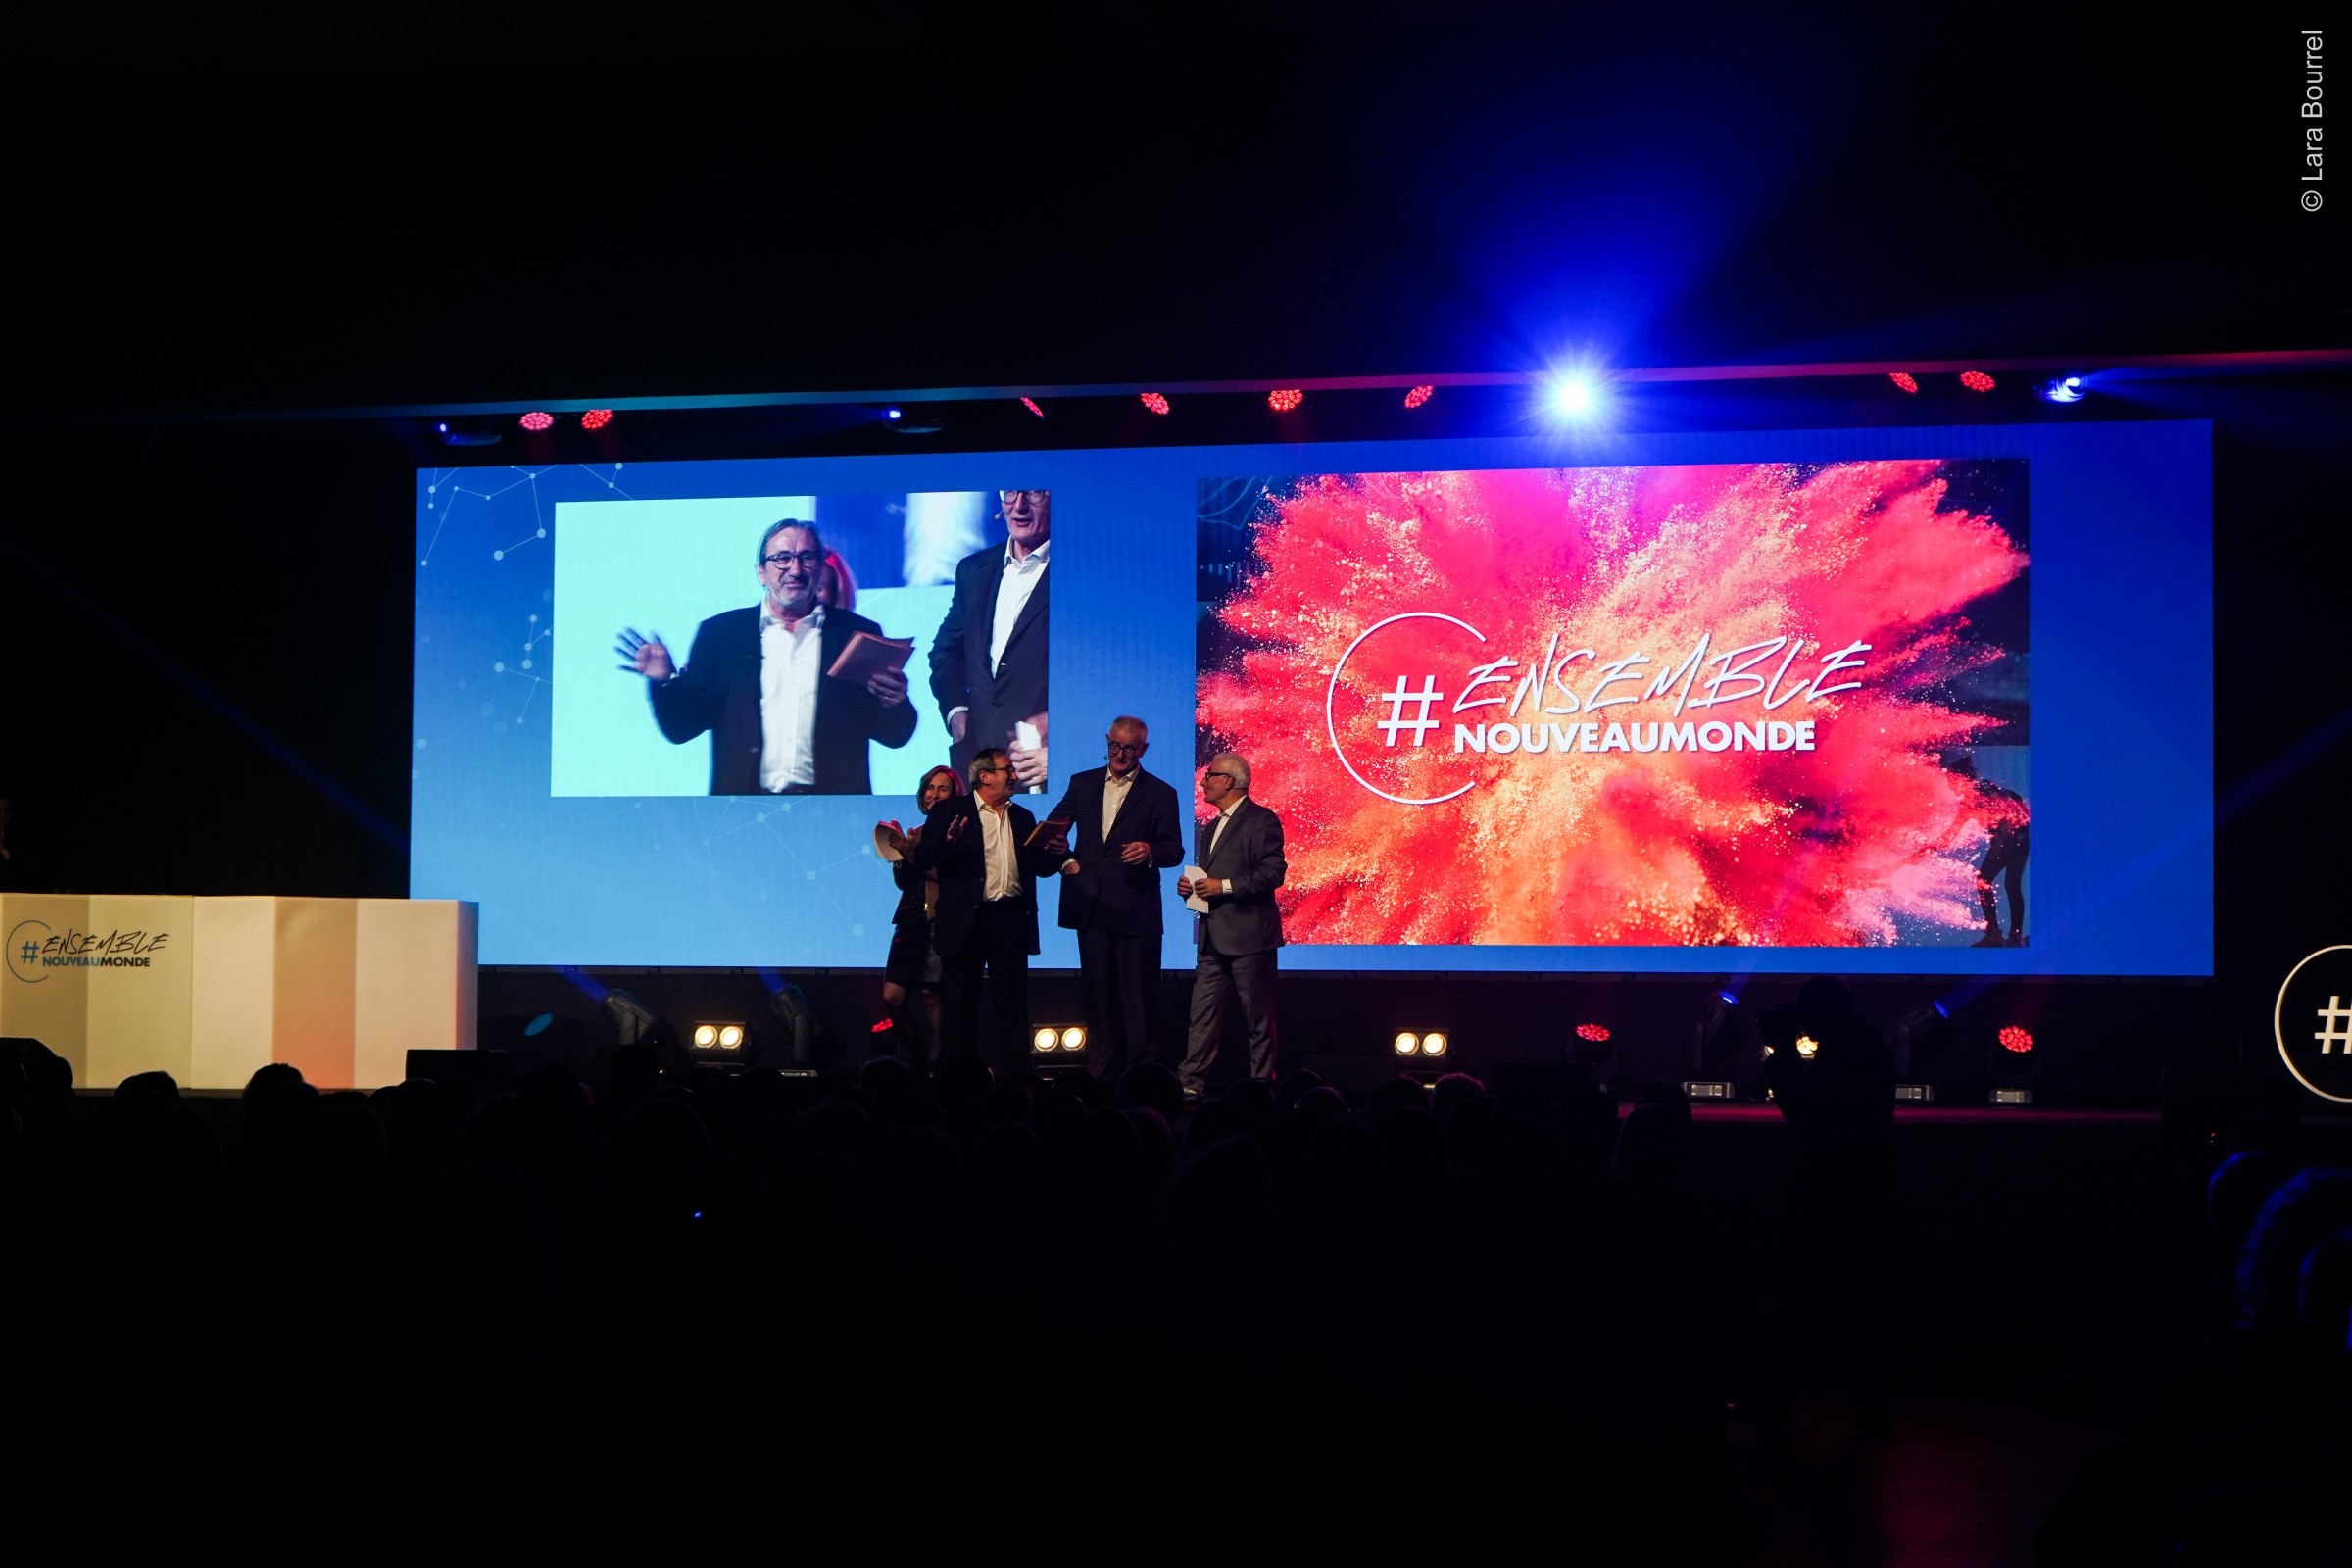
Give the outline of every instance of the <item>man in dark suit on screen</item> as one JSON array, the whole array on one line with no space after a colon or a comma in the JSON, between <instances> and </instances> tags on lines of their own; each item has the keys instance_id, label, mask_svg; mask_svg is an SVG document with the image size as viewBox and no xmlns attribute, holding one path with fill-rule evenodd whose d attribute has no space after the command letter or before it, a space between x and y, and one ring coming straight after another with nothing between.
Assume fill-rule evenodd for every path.
<instances>
[{"instance_id":1,"label":"man in dark suit on screen","mask_svg":"<svg viewBox=\"0 0 2352 1568\"><path fill-rule=\"evenodd\" d=\"M953 599L929 653L930 684L952 741L951 759L960 770L980 749L1005 748L1013 759L1016 789L1042 792L1047 780L1048 642L1051 496L1046 490L998 492L1007 531L1006 544L972 553L957 564Z\"/></svg>"},{"instance_id":2,"label":"man in dark suit on screen","mask_svg":"<svg viewBox=\"0 0 2352 1568\"><path fill-rule=\"evenodd\" d=\"M663 736L677 744L711 733L711 795L870 794L869 745L904 747L915 731L916 715L903 671L879 670L858 683L826 673L858 631L880 637L881 627L850 611L818 603L825 550L813 523L788 518L770 525L760 543L758 570L764 593L760 604L710 616L697 630L686 666L678 668L661 639L623 630L616 650L626 662L619 667L647 677L654 715Z\"/></svg>"},{"instance_id":3,"label":"man in dark suit on screen","mask_svg":"<svg viewBox=\"0 0 2352 1568\"><path fill-rule=\"evenodd\" d=\"M1250 771L1246 759L1228 752L1212 759L1201 782L1201 796L1217 816L1199 827L1197 864L1204 875L1179 877L1178 896L1204 898L1209 910L1197 918L1199 957L1191 1004L1189 1047L1178 1074L1188 1102L1202 1097L1228 1002L1238 1001L1248 1029L1251 1077L1270 1082L1276 1073L1276 952L1285 940L1275 895L1287 877L1282 824L1276 813L1250 799Z\"/></svg>"},{"instance_id":4,"label":"man in dark suit on screen","mask_svg":"<svg viewBox=\"0 0 2352 1568\"><path fill-rule=\"evenodd\" d=\"M1069 823L1070 856L1060 865L1059 924L1076 931L1085 995L1088 1070L1098 1077L1114 1077L1130 1060L1152 1060L1156 1054L1156 993L1163 923L1159 870L1180 863L1183 848L1178 797L1173 787L1144 770L1140 761L1149 745L1147 726L1137 717L1115 717L1107 734L1107 765L1075 773L1050 818Z\"/></svg>"},{"instance_id":5,"label":"man in dark suit on screen","mask_svg":"<svg viewBox=\"0 0 2352 1568\"><path fill-rule=\"evenodd\" d=\"M939 877L932 940L943 965L945 1054L976 1054L983 977L993 1000L1000 1072L1009 1073L1026 1067L1029 1052L1026 982L1028 957L1039 950L1035 886L1037 878L1055 874L1066 850L1058 835L1043 835L1031 843L1035 822L1028 810L1010 802L1013 782L1009 757L999 747L975 755L970 765L971 794L941 803L926 817L919 839L911 844L893 830L890 839L917 876L936 870Z\"/></svg>"}]
</instances>

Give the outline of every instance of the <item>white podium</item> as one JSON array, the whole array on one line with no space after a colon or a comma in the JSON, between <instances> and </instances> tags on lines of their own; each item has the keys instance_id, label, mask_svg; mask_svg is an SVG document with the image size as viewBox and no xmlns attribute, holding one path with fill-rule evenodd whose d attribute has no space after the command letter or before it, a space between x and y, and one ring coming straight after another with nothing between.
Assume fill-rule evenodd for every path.
<instances>
[{"instance_id":1,"label":"white podium","mask_svg":"<svg viewBox=\"0 0 2352 1568\"><path fill-rule=\"evenodd\" d=\"M8 942L0 973L0 1035L35 1037L72 1063L77 1087L109 1087L137 1072L161 1069L189 1089L235 1089L265 1062L288 1061L318 1088L373 1088L402 1080L408 1049L471 1050L476 1044L476 905L463 902L260 897L91 896L0 894L0 931Z\"/></svg>"}]
</instances>

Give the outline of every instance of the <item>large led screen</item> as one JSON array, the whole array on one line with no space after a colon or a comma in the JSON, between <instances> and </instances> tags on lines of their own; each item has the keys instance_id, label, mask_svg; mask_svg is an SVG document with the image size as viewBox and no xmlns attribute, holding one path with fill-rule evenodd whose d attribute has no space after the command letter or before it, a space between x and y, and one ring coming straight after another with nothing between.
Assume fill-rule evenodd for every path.
<instances>
[{"instance_id":1,"label":"large led screen","mask_svg":"<svg viewBox=\"0 0 2352 1568\"><path fill-rule=\"evenodd\" d=\"M2211 972L2210 430L2187 422L1572 437L439 469L419 473L412 892L480 902L481 958L492 963L878 968L897 892L871 846L877 819L909 820L920 774L991 743L1012 748L1040 811L1102 756L1110 719L1131 712L1151 726L1146 764L1189 796L1208 756L1239 750L1288 831L1285 963L1293 968L2191 975ZM1164 962L1189 967L1191 930L1170 879ZM1042 964L1075 964L1046 883Z\"/></svg>"},{"instance_id":2,"label":"large led screen","mask_svg":"<svg viewBox=\"0 0 2352 1568\"><path fill-rule=\"evenodd\" d=\"M1286 932L1310 943L1837 947L2027 946L2032 805L2027 464L1978 460L1334 474L1202 482L1200 542L1202 575L1227 586L1202 619L1200 722L1220 748L1313 760L1291 794Z\"/></svg>"}]
</instances>

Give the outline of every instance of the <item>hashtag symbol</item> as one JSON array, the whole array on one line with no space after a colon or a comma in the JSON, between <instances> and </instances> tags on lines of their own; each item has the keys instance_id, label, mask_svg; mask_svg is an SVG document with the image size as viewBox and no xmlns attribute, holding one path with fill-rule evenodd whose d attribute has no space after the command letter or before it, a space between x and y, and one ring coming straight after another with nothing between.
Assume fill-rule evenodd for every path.
<instances>
[{"instance_id":1,"label":"hashtag symbol","mask_svg":"<svg viewBox=\"0 0 2352 1568\"><path fill-rule=\"evenodd\" d=\"M27 940L21 947L21 959L28 964L38 957L38 946L33 941Z\"/></svg>"},{"instance_id":2,"label":"hashtag symbol","mask_svg":"<svg viewBox=\"0 0 2352 1568\"><path fill-rule=\"evenodd\" d=\"M2321 1054L2330 1054L2335 1044L2343 1044L2348 1055L2352 1055L2352 1007L2343 1006L2339 996L2331 995L2326 1007L2315 1010L2322 1026L2312 1037L2322 1045Z\"/></svg>"},{"instance_id":3,"label":"hashtag symbol","mask_svg":"<svg viewBox=\"0 0 2352 1568\"><path fill-rule=\"evenodd\" d=\"M1441 721L1428 717L1430 707L1445 696L1435 690L1433 677L1425 675L1423 688L1417 692L1407 692L1404 675L1399 675L1393 693L1382 694L1379 700L1390 706L1390 717L1375 724L1384 734L1386 744L1393 748L1400 731L1411 729L1413 745L1420 746L1426 733L1441 726ZM1418 703L1417 715L1409 720L1401 716L1406 703Z\"/></svg>"}]
</instances>

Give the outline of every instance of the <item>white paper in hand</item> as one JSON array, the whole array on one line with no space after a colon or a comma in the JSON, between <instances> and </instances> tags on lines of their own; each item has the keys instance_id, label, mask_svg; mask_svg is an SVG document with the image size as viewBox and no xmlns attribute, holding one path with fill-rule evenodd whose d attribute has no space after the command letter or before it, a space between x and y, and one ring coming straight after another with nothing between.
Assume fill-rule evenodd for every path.
<instances>
[{"instance_id":1,"label":"white paper in hand","mask_svg":"<svg viewBox=\"0 0 2352 1568\"><path fill-rule=\"evenodd\" d=\"M1197 893L1184 900L1186 906L1195 912L1204 914L1209 912L1209 906L1205 898ZM1206 875L1199 866L1187 865L1182 874L1197 886Z\"/></svg>"}]
</instances>

